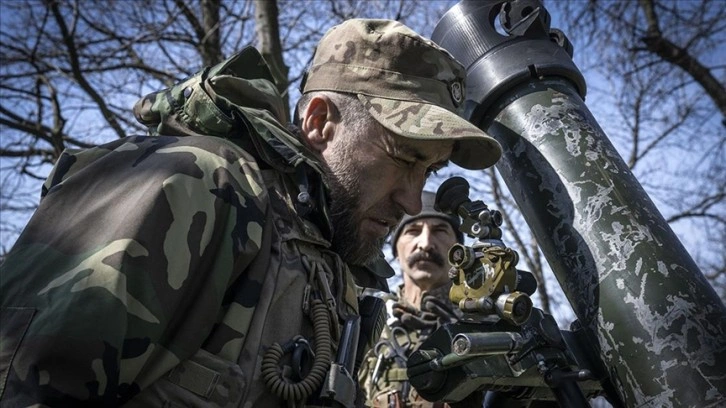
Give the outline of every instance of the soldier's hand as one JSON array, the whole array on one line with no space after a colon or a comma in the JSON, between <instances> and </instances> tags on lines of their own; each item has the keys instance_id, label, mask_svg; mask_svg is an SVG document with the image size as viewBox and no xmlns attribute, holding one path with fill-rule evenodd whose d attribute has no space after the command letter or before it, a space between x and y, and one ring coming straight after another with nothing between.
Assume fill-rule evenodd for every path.
<instances>
[{"instance_id":1,"label":"soldier's hand","mask_svg":"<svg viewBox=\"0 0 726 408\"><path fill-rule=\"evenodd\" d=\"M450 323L454 323L458 321L459 317L453 304L448 299L444 300L434 296L428 293L424 293L421 302L421 306L422 314L429 314L433 315L428 319L435 319L439 325Z\"/></svg>"},{"instance_id":2,"label":"soldier's hand","mask_svg":"<svg viewBox=\"0 0 726 408\"><path fill-rule=\"evenodd\" d=\"M408 330L419 330L430 329L432 330L436 328L438 324L438 320L436 316L431 313L424 313L409 305L401 303L394 303L392 309L392 314L400 321L402 326Z\"/></svg>"},{"instance_id":3,"label":"soldier's hand","mask_svg":"<svg viewBox=\"0 0 726 408\"><path fill-rule=\"evenodd\" d=\"M424 293L421 302L421 311L410 305L399 303L394 304L392 310L393 315L400 321L403 326L410 330L422 330L427 329L434 330L443 324L454 323L459 320L455 307L447 301L440 299L433 295L428 293Z\"/></svg>"}]
</instances>

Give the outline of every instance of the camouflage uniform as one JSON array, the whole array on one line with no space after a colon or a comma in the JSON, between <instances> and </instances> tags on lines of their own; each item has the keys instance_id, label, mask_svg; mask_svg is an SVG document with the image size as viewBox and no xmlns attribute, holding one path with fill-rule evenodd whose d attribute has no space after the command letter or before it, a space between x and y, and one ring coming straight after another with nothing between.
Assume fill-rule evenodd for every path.
<instances>
[{"instance_id":1,"label":"camouflage uniform","mask_svg":"<svg viewBox=\"0 0 726 408\"><path fill-rule=\"evenodd\" d=\"M151 125L158 114L157 134L177 133L189 136L131 137L84 151L65 151L45 184L41 205L3 266L3 351L14 354L4 395L4 405L20 406L42 401L50 405L72 405L84 400L109 405L126 402L131 406L241 406L258 406L262 400L273 405L285 405L280 398L271 396L259 378L263 351L274 342L283 343L299 334L311 340L315 337L305 310L312 307L313 292L329 303L332 325L357 313L357 298L352 275L337 255L328 250L331 229L317 209L289 200L300 192L294 176L305 179L309 185L320 185L319 164L274 118L282 112L272 84L263 78L247 80L265 72L233 72L263 62L252 48L214 70L196 76L166 92L150 96L137 106L140 118ZM226 91L245 89L245 108L223 116L212 111L219 99L211 101L203 84L217 90L216 81L228 81ZM62 219L77 228L48 228L48 221ZM168 109L178 104L183 111L179 113ZM227 139L193 135L214 134Z\"/></svg>"},{"instance_id":2,"label":"camouflage uniform","mask_svg":"<svg viewBox=\"0 0 726 408\"><path fill-rule=\"evenodd\" d=\"M359 382L366 393L367 405L375 407L416 407L423 408L446 407L450 405L440 402L429 402L423 399L408 382L406 362L411 354L441 325L456 322L462 317L461 311L452 304L449 294L452 283L444 284L421 294L420 308L406 301L405 285L401 284L396 295L390 294L384 295L389 317L379 342L366 353L364 366L359 375ZM408 224L423 219L440 219L449 223L458 243L464 243L463 234L459 228L460 220L458 216L445 214L436 210L435 201L436 194L425 190L422 194L422 210L417 215L405 215L392 234L393 254L397 257L399 238ZM476 393L455 405L459 407L482 407L482 393ZM444 251L449 248L437 248Z\"/></svg>"},{"instance_id":3,"label":"camouflage uniform","mask_svg":"<svg viewBox=\"0 0 726 408\"><path fill-rule=\"evenodd\" d=\"M448 299L451 283L422 294L422 310L405 301L403 285L400 286L396 295L390 294L384 296L389 314L389 318L378 343L367 352L359 376L360 384L365 389L367 406L386 408L391 407L414 407L425 408L448 407L448 405L440 402L429 402L420 397L414 388L410 386L406 373L406 362L411 353L438 327L442 324L455 322L460 316L458 309L446 306L451 303ZM431 301L436 301L436 308L424 306L431 305Z\"/></svg>"},{"instance_id":4,"label":"camouflage uniform","mask_svg":"<svg viewBox=\"0 0 726 408\"><path fill-rule=\"evenodd\" d=\"M320 406L319 392L336 353L343 323L359 314L359 286L377 286L393 271L380 264L367 268L347 266L329 249L333 231L328 219L320 162L283 125L282 105L268 70L256 50L249 48L169 89L143 99L135 108L137 119L149 126L154 137L130 137L87 150L64 152L45 183L39 207L2 266L0 286L2 305L0 332L0 400L3 407L34 405L63 406L97 405L234 407L281 406L294 401ZM488 163L475 156L465 163L475 166Z\"/></svg>"}]
</instances>

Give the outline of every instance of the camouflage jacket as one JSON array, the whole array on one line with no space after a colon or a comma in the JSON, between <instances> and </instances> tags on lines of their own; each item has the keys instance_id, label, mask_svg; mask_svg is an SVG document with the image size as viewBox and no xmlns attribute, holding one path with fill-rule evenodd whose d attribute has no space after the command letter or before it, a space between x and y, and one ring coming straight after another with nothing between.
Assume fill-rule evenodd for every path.
<instances>
[{"instance_id":1,"label":"camouflage jacket","mask_svg":"<svg viewBox=\"0 0 726 408\"><path fill-rule=\"evenodd\" d=\"M358 313L358 284L371 274L352 272L329 247L331 236L319 163L280 123L282 105L263 60L251 47L216 67L205 70L178 85L142 100L135 109L138 119L152 127L152 137L130 137L87 150L63 152L44 186L40 205L1 267L0 407L39 405L51 406L237 407L284 406L291 399L317 406L321 384L336 353L342 322ZM290 361L292 350L305 357Z\"/></svg>"}]
</instances>

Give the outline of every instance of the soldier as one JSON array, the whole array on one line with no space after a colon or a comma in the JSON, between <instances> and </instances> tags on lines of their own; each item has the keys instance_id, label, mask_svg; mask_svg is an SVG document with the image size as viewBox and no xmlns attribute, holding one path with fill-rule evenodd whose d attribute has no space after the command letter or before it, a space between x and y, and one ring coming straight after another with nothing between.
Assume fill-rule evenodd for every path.
<instances>
[{"instance_id":1,"label":"soldier","mask_svg":"<svg viewBox=\"0 0 726 408\"><path fill-rule=\"evenodd\" d=\"M462 313L449 301L449 290L452 286L448 275L449 267L447 256L449 248L457 242L463 243L463 235L459 228L459 218L436 211L434 207L435 193L424 191L422 195L422 211L414 216L405 216L392 235L393 254L397 257L401 269L403 282L399 287L396 295L385 295L389 313L389 319L383 331L381 339L367 354L360 376L361 386L366 389L367 404L374 407L446 407L446 404L425 401L409 384L406 373L406 362L411 353L441 324L456 322ZM483 402L479 392L455 406L481 407Z\"/></svg>"},{"instance_id":2,"label":"soldier","mask_svg":"<svg viewBox=\"0 0 726 408\"><path fill-rule=\"evenodd\" d=\"M358 316L376 316L374 303L360 296L362 286L385 288L385 278L393 274L379 252L385 237L405 213L416 214L421 210L420 194L427 176L451 161L465 168L487 168L502 154L498 143L457 115L463 101L465 69L444 50L396 21L355 19L330 29L319 43L302 86L293 131L289 130L270 72L258 52L250 47L174 86L142 99L134 108L137 119L150 127L151 136L126 138L83 151L65 151L44 185L40 206L2 265L0 292L2 296L0 374L1 406L173 406L238 407L355 405L356 384L352 362L377 334Z\"/></svg>"}]
</instances>

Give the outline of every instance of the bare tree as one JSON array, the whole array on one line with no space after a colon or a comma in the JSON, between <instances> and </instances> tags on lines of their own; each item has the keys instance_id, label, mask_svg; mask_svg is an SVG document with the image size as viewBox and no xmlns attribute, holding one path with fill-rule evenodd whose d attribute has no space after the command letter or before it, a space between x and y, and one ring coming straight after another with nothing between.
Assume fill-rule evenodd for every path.
<instances>
[{"instance_id":1,"label":"bare tree","mask_svg":"<svg viewBox=\"0 0 726 408\"><path fill-rule=\"evenodd\" d=\"M286 105L289 109L289 97L287 93L287 89L289 84L288 77L289 68L284 64L278 20L279 14L276 1L255 0L255 6L256 10L255 17L259 51L268 64L276 83L278 90L283 97ZM289 119L290 117L288 108L285 116Z\"/></svg>"},{"instance_id":2,"label":"bare tree","mask_svg":"<svg viewBox=\"0 0 726 408\"><path fill-rule=\"evenodd\" d=\"M575 61L583 71L590 87L588 105L635 174L721 296L726 301L726 260L724 256L726 229L726 93L724 56L726 52L726 10L721 1L703 0L684 1L662 0L597 1L548 2L546 6L564 22L563 29L575 44Z\"/></svg>"},{"instance_id":3,"label":"bare tree","mask_svg":"<svg viewBox=\"0 0 726 408\"><path fill-rule=\"evenodd\" d=\"M299 94L298 83L311 58L313 47L329 27L351 17L397 19L429 37L438 20L457 0L436 1L420 0L294 0L266 1L180 0L138 1L108 0L34 0L23 2L0 2L0 69L0 255L9 249L37 202L40 184L63 149L84 148L146 130L133 119L131 108L138 97L170 85L250 44L259 48L271 66L281 93L293 104ZM562 27L575 44L576 61L589 81L588 105L675 229L679 229L688 248L722 295L726 296L725 220L726 168L724 159L723 102L724 9L715 1L672 2L627 0L619 1L547 2L548 11L572 25ZM520 267L534 272L541 284L537 295L544 310L555 312L559 297L537 245L507 192L492 172L466 172L453 168L429 181L432 190L447 176L462 175L472 181L473 195L506 213L506 241L520 253Z\"/></svg>"},{"instance_id":4,"label":"bare tree","mask_svg":"<svg viewBox=\"0 0 726 408\"><path fill-rule=\"evenodd\" d=\"M351 17L395 18L429 34L436 20L454 1L428 2L423 8L418 0L332 1L303 0L277 1L168 0L150 1L102 0L30 0L23 2L1 2L0 63L0 210L2 214L0 225L0 256L9 249L37 203L41 183L63 149L85 148L133 134L143 134L146 130L134 120L130 110L136 100L147 93L172 85L203 67L212 65L248 45L257 45L272 67L281 93L292 100L297 96L297 86L317 41L329 27Z\"/></svg>"},{"instance_id":5,"label":"bare tree","mask_svg":"<svg viewBox=\"0 0 726 408\"><path fill-rule=\"evenodd\" d=\"M67 148L85 148L110 140L144 132L144 128L133 119L130 109L136 99L148 92L165 87L191 74L203 65L210 65L221 61L225 52L221 39L230 42L241 36L251 42L251 33L237 33L247 9L244 3L235 4L233 9L225 8L226 15L234 15L234 27L224 26L220 17L222 6L218 0L174 0L134 2L118 1L43 0L45 1L3 2L0 48L2 63L0 70L0 131L3 137L0 151L2 228L2 252L6 251L34 206L29 198L32 191L37 203L39 185L60 153Z\"/></svg>"}]
</instances>

